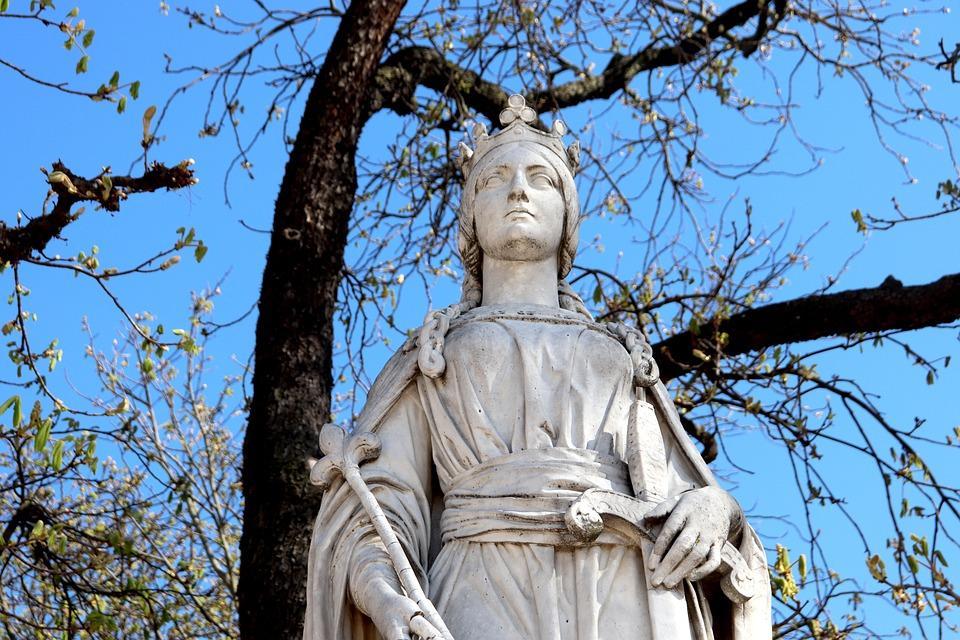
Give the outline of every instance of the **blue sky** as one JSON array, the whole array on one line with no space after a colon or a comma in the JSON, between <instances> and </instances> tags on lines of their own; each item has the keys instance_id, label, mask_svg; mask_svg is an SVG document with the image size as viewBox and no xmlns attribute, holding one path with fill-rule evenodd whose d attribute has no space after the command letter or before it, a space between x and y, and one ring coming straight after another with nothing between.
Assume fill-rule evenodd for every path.
<instances>
[{"instance_id":1,"label":"blue sky","mask_svg":"<svg viewBox=\"0 0 960 640\"><path fill-rule=\"evenodd\" d=\"M791 240L804 238L826 225L809 247L810 269L793 271L778 300L798 296L819 287L858 250L835 290L876 286L890 273L907 284L921 284L956 271L960 218L910 225L865 237L857 233L849 215L852 209L888 215L893 194L911 211L930 210L937 181L959 177L943 150L906 140L901 144L917 183L907 186L900 164L882 150L865 115L862 96L851 83L827 77L818 98L812 76L798 82L796 124L813 143L832 149L821 168L804 178L752 177L733 182L707 178L715 200L704 213L715 216L728 198L738 203L749 193L759 225L770 229L789 220ZM119 69L122 81L141 80L140 97L119 116L111 106L57 94L0 68L0 171L5 186L0 216L11 225L18 209L36 216L46 191L39 168L61 158L74 172L90 176L106 163L122 174L138 155L142 113L149 104L161 105L186 78L163 73L165 52L177 63L218 61L238 45L187 28L181 15L163 16L156 2L88 2L81 3L81 16L97 31L87 74L79 79L72 73L78 54L62 50L62 35L14 21L0 20L3 55L52 80L67 80L94 87ZM225 322L244 314L257 298L268 236L246 228L268 229L286 155L277 130L267 134L253 154L255 181L235 170L228 185L232 208L224 204L224 175L235 149L229 136L198 138L205 101L204 91L192 91L174 101L163 130L166 137L151 156L170 164L192 157L201 183L187 190L131 198L117 214L89 210L49 252L70 255L98 244L102 265L126 266L174 242L177 227L193 227L211 250L200 265L189 259L167 272L117 281L114 289L130 311L151 311L169 328L185 324L191 291L212 287L223 279L222 294L216 298L216 321ZM32 291L28 307L39 315L30 337L37 346L59 337L65 358L51 382L69 400L72 387L94 393L80 320L87 316L102 349L123 326L123 318L94 284L53 270L23 269L22 279ZM935 433L945 433L960 423L955 401L960 384L957 365L944 369L932 387L899 349L890 347L833 354L820 360L820 372L842 372L881 396L880 405L895 422L911 425L915 415L926 417ZM743 434L729 439L730 457L754 473L736 475L737 496L755 514L792 516L801 508L794 491L784 482L785 453L758 434ZM885 530L878 528L876 478L841 456L828 470L846 491L853 511L882 549ZM236 374L252 349L255 315L219 334L209 348L217 375ZM862 550L837 518L825 516L822 523L838 528L827 533L839 571L864 575ZM704 118L714 121L707 147L747 152L758 143L722 113L706 109ZM603 256L585 249L578 260L585 264L602 264L615 255L622 232L615 222L593 219L584 223L584 240L600 234L607 249ZM927 356L959 355L957 332L926 330L911 336L911 343ZM956 12L919 19L924 46L931 50L938 39L960 33ZM363 149L372 150L393 140L398 118L378 115L363 134ZM412 288L404 293L399 325L416 327L425 312L424 294ZM944 107L960 104L960 86L932 76L930 97ZM952 452L934 451L929 454L948 485L960 482ZM777 159L778 167L801 168L807 159L797 145L786 143ZM771 520L759 524L770 545L778 539L796 543L790 528ZM437 304L447 304L456 291L452 283L441 283L434 295ZM594 134L600 139L620 129L624 123L600 121ZM368 366L374 372L388 353L384 348L369 355ZM0 367L0 380L12 380L15 374L7 363ZM563 114L574 127L585 112ZM891 627L901 620L881 608ZM760 79L746 76L740 81L745 88ZM2 276L2 287L13 287L9 273ZM718 470L725 475L733 469L721 463ZM26 0L11 0L13 9Z\"/></svg>"}]
</instances>

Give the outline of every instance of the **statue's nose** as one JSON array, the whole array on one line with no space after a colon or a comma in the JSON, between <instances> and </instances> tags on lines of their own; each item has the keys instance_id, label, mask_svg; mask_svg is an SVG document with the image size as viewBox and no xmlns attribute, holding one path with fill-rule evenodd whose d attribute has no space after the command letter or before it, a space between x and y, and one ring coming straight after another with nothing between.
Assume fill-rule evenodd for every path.
<instances>
[{"instance_id":1,"label":"statue's nose","mask_svg":"<svg viewBox=\"0 0 960 640\"><path fill-rule=\"evenodd\" d=\"M527 190L529 186L524 173L518 169L513 175L510 186L510 190L509 197L510 201L527 202L529 201Z\"/></svg>"}]
</instances>

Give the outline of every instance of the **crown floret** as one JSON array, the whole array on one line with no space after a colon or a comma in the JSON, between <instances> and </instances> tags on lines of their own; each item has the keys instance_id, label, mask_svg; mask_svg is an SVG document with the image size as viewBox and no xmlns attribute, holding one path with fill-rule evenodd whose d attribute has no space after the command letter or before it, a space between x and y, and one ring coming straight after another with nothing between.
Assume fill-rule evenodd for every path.
<instances>
[{"instance_id":1,"label":"crown floret","mask_svg":"<svg viewBox=\"0 0 960 640\"><path fill-rule=\"evenodd\" d=\"M508 106L500 113L499 117L501 125L505 127L518 119L525 123L530 124L536 121L537 117L536 111L526 105L525 98L519 94L513 94L508 99Z\"/></svg>"},{"instance_id":2,"label":"crown floret","mask_svg":"<svg viewBox=\"0 0 960 640\"><path fill-rule=\"evenodd\" d=\"M579 166L579 145L576 141L566 149L560 139L567 131L567 126L559 119L554 120L549 132L541 131L534 126L538 118L537 112L526 104L525 98L519 94L514 94L509 97L507 106L499 115L501 130L493 135L488 135L486 127L481 123L476 123L472 129L473 148L462 142L458 145L459 153L457 161L466 177L480 159L497 147L503 144L525 140L549 148L574 174Z\"/></svg>"}]
</instances>

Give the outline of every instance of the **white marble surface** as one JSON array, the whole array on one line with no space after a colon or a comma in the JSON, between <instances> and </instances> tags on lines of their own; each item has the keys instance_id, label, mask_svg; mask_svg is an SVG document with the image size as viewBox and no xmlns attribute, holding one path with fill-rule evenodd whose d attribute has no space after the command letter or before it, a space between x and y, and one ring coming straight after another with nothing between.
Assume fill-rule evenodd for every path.
<instances>
[{"instance_id":1,"label":"white marble surface","mask_svg":"<svg viewBox=\"0 0 960 640\"><path fill-rule=\"evenodd\" d=\"M411 618L426 636L419 614L428 604L400 584L397 562L370 520L374 512L388 524L409 567L405 585L422 584L453 639L592 640L623 638L646 640L764 639L770 637L770 596L763 550L731 495L720 489L684 433L641 335L634 330L595 323L564 279L575 255L579 212L573 178L579 151L562 146L559 125L547 134L528 126L535 116L515 95L501 118L504 129L490 137L480 130L461 158L466 176L461 218L460 248L466 271L463 301L428 316L417 344L405 345L378 378L357 428L376 432L382 447L378 457L362 465L353 485L329 477L311 548L305 640L412 637ZM588 489L604 489L630 498L648 517L632 522L606 515L594 541L573 537L564 520L567 509ZM756 579L756 595L741 603L727 598L718 586L723 547ZM653 529L655 542L636 534Z\"/></svg>"}]
</instances>

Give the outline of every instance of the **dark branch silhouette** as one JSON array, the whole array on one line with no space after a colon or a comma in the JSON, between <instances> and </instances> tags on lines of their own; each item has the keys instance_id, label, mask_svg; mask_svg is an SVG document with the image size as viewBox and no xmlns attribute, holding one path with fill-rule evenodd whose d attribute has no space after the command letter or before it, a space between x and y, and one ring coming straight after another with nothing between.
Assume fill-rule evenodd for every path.
<instances>
[{"instance_id":1,"label":"dark branch silhouette","mask_svg":"<svg viewBox=\"0 0 960 640\"><path fill-rule=\"evenodd\" d=\"M142 176L109 176L106 171L93 178L84 178L70 171L63 163L58 161L47 175L51 190L56 197L52 210L31 220L24 226L10 227L0 221L0 263L17 263L41 251L71 223L82 215L82 210L72 211L73 205L82 202L91 202L108 211L115 212L120 210L121 202L131 194L153 192L160 189L175 190L194 184L196 179L188 161L183 162L171 168L159 163L153 163Z\"/></svg>"},{"instance_id":2,"label":"dark branch silhouette","mask_svg":"<svg viewBox=\"0 0 960 640\"><path fill-rule=\"evenodd\" d=\"M615 92L624 90L637 75L647 71L689 63L708 49L715 40L727 37L730 31L759 16L757 31L751 36L727 40L747 57L757 50L761 40L785 16L786 0L769 1L746 0L728 9L694 33L672 44L661 46L649 45L641 51L630 55L614 54L602 72L527 95L527 102L537 111L575 106L587 101L610 98ZM368 114L387 108L401 115L416 112L414 93L419 85L456 99L495 123L508 94L500 85L486 80L476 72L463 68L448 60L436 49L414 45L400 50L389 57L380 68L375 78Z\"/></svg>"},{"instance_id":3,"label":"dark branch silhouette","mask_svg":"<svg viewBox=\"0 0 960 640\"><path fill-rule=\"evenodd\" d=\"M830 294L808 296L755 308L702 326L698 335L688 330L653 345L663 379L668 380L704 366L712 367L717 355L734 356L782 344L795 343L827 337L855 334L869 334L892 330L906 330L937 326L960 319L960 274L951 274L924 285L906 286L891 276L878 287L851 290ZM695 349L708 356L709 361L693 354Z\"/></svg>"}]
</instances>

